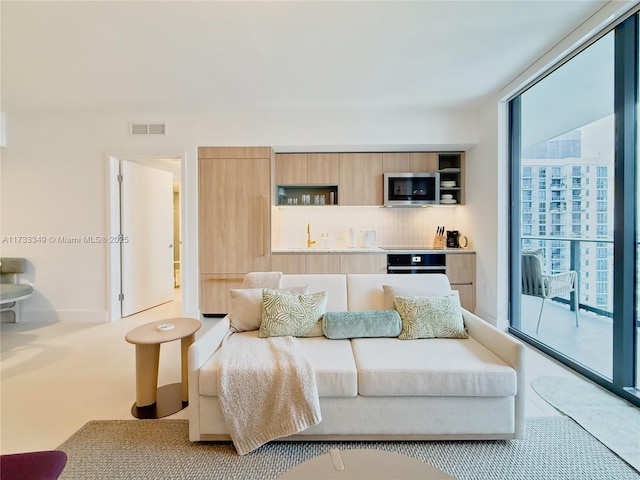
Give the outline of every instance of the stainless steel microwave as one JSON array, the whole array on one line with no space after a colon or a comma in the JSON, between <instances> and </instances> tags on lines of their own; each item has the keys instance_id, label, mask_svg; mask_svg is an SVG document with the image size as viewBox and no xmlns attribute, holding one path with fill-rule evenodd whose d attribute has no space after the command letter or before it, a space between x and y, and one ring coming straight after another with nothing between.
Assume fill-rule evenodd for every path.
<instances>
[{"instance_id":1,"label":"stainless steel microwave","mask_svg":"<svg viewBox=\"0 0 640 480\"><path fill-rule=\"evenodd\" d=\"M439 204L440 194L440 174L436 172L434 173L384 173L384 206L417 206Z\"/></svg>"}]
</instances>

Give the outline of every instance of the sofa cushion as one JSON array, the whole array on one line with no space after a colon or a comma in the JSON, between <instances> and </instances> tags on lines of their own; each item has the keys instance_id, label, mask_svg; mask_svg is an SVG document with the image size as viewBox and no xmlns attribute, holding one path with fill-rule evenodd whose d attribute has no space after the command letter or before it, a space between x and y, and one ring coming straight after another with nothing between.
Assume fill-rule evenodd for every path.
<instances>
[{"instance_id":1,"label":"sofa cushion","mask_svg":"<svg viewBox=\"0 0 640 480\"><path fill-rule=\"evenodd\" d=\"M516 394L517 388L516 372L497 356L472 338L462 339L420 339L409 342L390 338L351 339L358 373L358 390L360 395L373 396L472 396L489 397L512 396Z\"/></svg>"},{"instance_id":2,"label":"sofa cushion","mask_svg":"<svg viewBox=\"0 0 640 480\"><path fill-rule=\"evenodd\" d=\"M280 287L284 288L301 285L309 285L310 288L309 293L314 293L326 291L328 295L327 310L332 311L347 311L347 295L346 276L339 274L284 274L280 283Z\"/></svg>"},{"instance_id":3,"label":"sofa cushion","mask_svg":"<svg viewBox=\"0 0 640 480\"><path fill-rule=\"evenodd\" d=\"M315 372L318 390L320 397L357 397L357 373L350 340L329 340L324 337L316 337L314 338L298 338L298 342L311 364ZM199 371L199 394L207 396L218 396L218 374L220 350L218 350L202 367ZM246 335L257 336L257 331L237 333L233 335Z\"/></svg>"},{"instance_id":4,"label":"sofa cushion","mask_svg":"<svg viewBox=\"0 0 640 480\"><path fill-rule=\"evenodd\" d=\"M373 337L397 337L401 330L401 320L397 310L375 310L373 311L345 312L327 312L324 316L322 323L322 329L325 336L330 339L362 338Z\"/></svg>"},{"instance_id":5,"label":"sofa cushion","mask_svg":"<svg viewBox=\"0 0 640 480\"><path fill-rule=\"evenodd\" d=\"M247 288L243 289L230 289L231 305L229 315L231 326L236 332L255 330L259 329L262 319L263 295L262 296L263 288ZM309 286L304 287L291 287L284 289L275 289L284 293L297 294L305 294L309 293Z\"/></svg>"},{"instance_id":6,"label":"sofa cushion","mask_svg":"<svg viewBox=\"0 0 640 480\"><path fill-rule=\"evenodd\" d=\"M269 289L263 289L263 298L262 321L261 323L258 336L263 338L273 336L292 336L309 337L322 336L322 318L326 311L327 299L327 292L322 292L306 295L299 294L297 295L284 293Z\"/></svg>"},{"instance_id":7,"label":"sofa cushion","mask_svg":"<svg viewBox=\"0 0 640 480\"><path fill-rule=\"evenodd\" d=\"M404 340L426 338L467 338L458 293L455 291L448 295L428 297L396 296L394 302L402 321L402 330L398 338Z\"/></svg>"},{"instance_id":8,"label":"sofa cushion","mask_svg":"<svg viewBox=\"0 0 640 480\"><path fill-rule=\"evenodd\" d=\"M408 275L398 274L347 274L348 310L353 311L393 309L393 304L385 305L383 285L388 285L396 287L417 288L420 296L427 296L444 295L451 292L450 284L446 275L442 274ZM329 308L336 311L340 309Z\"/></svg>"}]
</instances>

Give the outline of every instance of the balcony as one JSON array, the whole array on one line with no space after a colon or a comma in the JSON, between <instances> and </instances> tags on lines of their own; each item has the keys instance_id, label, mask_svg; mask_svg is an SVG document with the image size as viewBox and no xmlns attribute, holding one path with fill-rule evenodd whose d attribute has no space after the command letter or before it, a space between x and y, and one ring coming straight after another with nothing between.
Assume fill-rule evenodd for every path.
<instances>
[{"instance_id":1,"label":"balcony","mask_svg":"<svg viewBox=\"0 0 640 480\"><path fill-rule=\"evenodd\" d=\"M569 305L554 301L547 301L543 311L539 332L535 333L541 299L523 295L521 306L521 331L535 339L564 354L588 368L608 378L612 378L612 354L613 336L612 321L610 317L581 309L579 317L579 328L575 324L575 314L570 310Z\"/></svg>"},{"instance_id":2,"label":"balcony","mask_svg":"<svg viewBox=\"0 0 640 480\"><path fill-rule=\"evenodd\" d=\"M520 324L518 330L568 357L607 378L612 378L613 334L612 307L593 304L599 294L597 286L598 271L613 272L613 242L609 240L577 238L529 237L523 236L523 243L529 248L565 245L561 254L549 255L545 260L545 273L552 272L551 266L558 267L558 260L566 259L563 270L577 270L584 280L586 272L593 281L588 282L589 287L580 288L579 315L579 327L575 323L575 312L571 310L570 297L546 300L538 334L536 328L542 300L532 296L522 295ZM598 255L597 260L604 260L608 262L598 270L598 261L592 261L586 267L585 258L581 258L581 249L585 257L594 259L595 244L606 244L606 248L612 251L604 258ZM607 303L611 306L614 286L612 285L606 297ZM637 322L638 334L640 339L640 322ZM587 250L592 254L586 255ZM588 294L589 301L585 300Z\"/></svg>"}]
</instances>

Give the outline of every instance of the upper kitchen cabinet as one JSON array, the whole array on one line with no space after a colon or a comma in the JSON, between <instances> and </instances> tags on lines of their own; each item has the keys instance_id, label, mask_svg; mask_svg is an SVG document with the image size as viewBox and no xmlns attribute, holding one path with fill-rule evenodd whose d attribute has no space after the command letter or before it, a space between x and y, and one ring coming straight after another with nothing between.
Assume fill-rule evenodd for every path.
<instances>
[{"instance_id":1,"label":"upper kitchen cabinet","mask_svg":"<svg viewBox=\"0 0 640 480\"><path fill-rule=\"evenodd\" d=\"M338 185L340 173L340 155L329 153L281 153L276 154L275 177L275 182L277 186L286 185L294 185L298 186L309 185Z\"/></svg>"},{"instance_id":2,"label":"upper kitchen cabinet","mask_svg":"<svg viewBox=\"0 0 640 480\"><path fill-rule=\"evenodd\" d=\"M382 154L383 162L383 173L405 173L428 172L434 172L439 169L438 162L438 154L433 152L386 152Z\"/></svg>"},{"instance_id":3,"label":"upper kitchen cabinet","mask_svg":"<svg viewBox=\"0 0 640 480\"><path fill-rule=\"evenodd\" d=\"M277 188L276 199L276 205L291 205L293 201L297 205L333 205L338 203L338 187L340 172L340 155L328 153L284 153L275 155L275 184Z\"/></svg>"},{"instance_id":4,"label":"upper kitchen cabinet","mask_svg":"<svg viewBox=\"0 0 640 480\"><path fill-rule=\"evenodd\" d=\"M448 152L438 154L438 171L440 174L440 192L441 198L446 198L442 195L451 195L451 199L440 200L442 204L465 204L465 156L464 152Z\"/></svg>"},{"instance_id":5,"label":"upper kitchen cabinet","mask_svg":"<svg viewBox=\"0 0 640 480\"><path fill-rule=\"evenodd\" d=\"M309 153L307 160L308 184L335 185L339 185L340 181L340 154L336 153Z\"/></svg>"},{"instance_id":6,"label":"upper kitchen cabinet","mask_svg":"<svg viewBox=\"0 0 640 480\"><path fill-rule=\"evenodd\" d=\"M339 185L340 193L340 199L339 204L348 206L383 205L383 182L382 178L383 170L383 166L382 153L344 153L340 155L340 181Z\"/></svg>"},{"instance_id":7,"label":"upper kitchen cabinet","mask_svg":"<svg viewBox=\"0 0 640 480\"><path fill-rule=\"evenodd\" d=\"M270 147L199 147L198 169L199 181L199 263L201 274L243 274L253 271L268 271L270 267L270 211L270 198L272 174L272 151Z\"/></svg>"},{"instance_id":8,"label":"upper kitchen cabinet","mask_svg":"<svg viewBox=\"0 0 640 480\"><path fill-rule=\"evenodd\" d=\"M275 181L276 185L305 185L308 181L308 154L304 153L292 153L280 154L275 155Z\"/></svg>"}]
</instances>

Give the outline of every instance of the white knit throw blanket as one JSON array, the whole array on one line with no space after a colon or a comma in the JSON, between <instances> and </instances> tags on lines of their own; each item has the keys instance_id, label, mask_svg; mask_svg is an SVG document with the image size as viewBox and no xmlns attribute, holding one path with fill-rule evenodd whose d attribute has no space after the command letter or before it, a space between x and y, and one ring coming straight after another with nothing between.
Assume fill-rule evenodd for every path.
<instances>
[{"instance_id":1,"label":"white knit throw blanket","mask_svg":"<svg viewBox=\"0 0 640 480\"><path fill-rule=\"evenodd\" d=\"M321 422L321 415L315 374L311 365L304 355L296 339L292 337L277 337L261 338L245 334L232 334L226 340L222 347L218 372L218 397L228 430L238 453L243 455L274 439L294 434Z\"/></svg>"}]
</instances>

